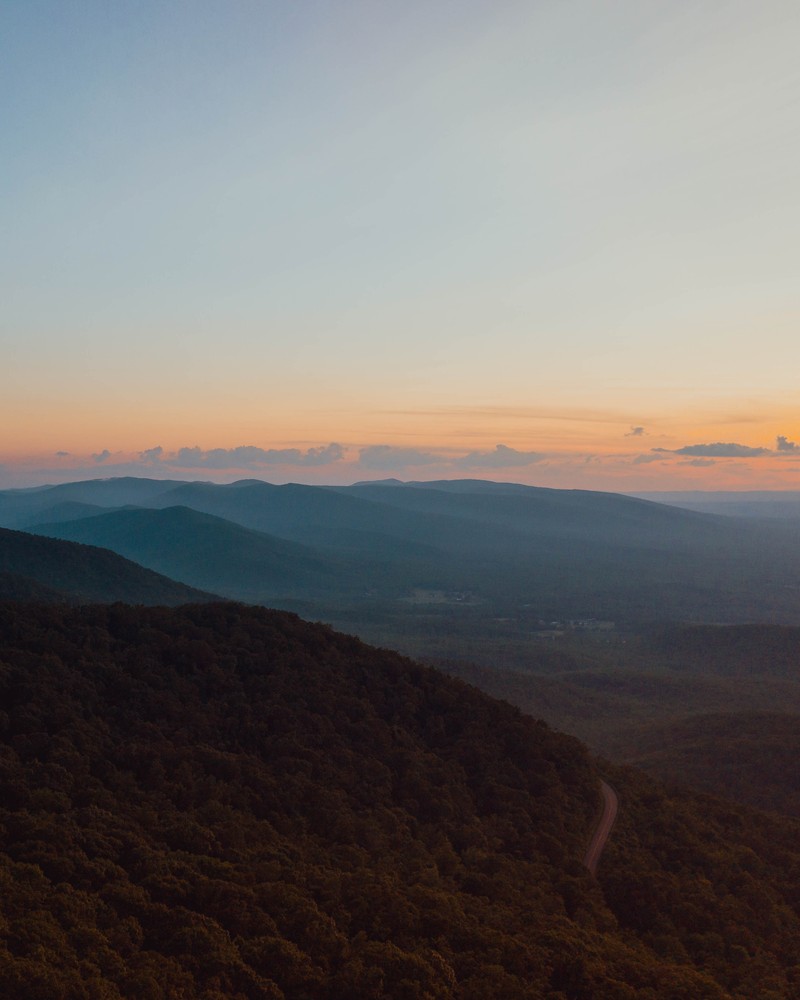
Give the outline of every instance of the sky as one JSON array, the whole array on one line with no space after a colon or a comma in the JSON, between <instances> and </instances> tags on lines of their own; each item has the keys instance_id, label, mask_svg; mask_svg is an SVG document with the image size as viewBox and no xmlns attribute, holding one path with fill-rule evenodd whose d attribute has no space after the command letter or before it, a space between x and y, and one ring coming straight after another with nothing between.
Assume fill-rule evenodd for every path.
<instances>
[{"instance_id":1,"label":"sky","mask_svg":"<svg viewBox=\"0 0 800 1000\"><path fill-rule=\"evenodd\" d=\"M380 479L485 478L567 488L636 490L800 488L800 5L794 0L290 0L8 0L0 5L0 488L128 474L223 481L245 478L317 483Z\"/></svg>"}]
</instances>

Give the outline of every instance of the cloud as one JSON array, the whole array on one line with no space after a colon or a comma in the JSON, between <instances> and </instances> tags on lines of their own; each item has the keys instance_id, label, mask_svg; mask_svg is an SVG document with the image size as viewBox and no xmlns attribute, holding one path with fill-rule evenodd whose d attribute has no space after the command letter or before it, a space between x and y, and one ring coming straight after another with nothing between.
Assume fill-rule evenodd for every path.
<instances>
[{"instance_id":1,"label":"cloud","mask_svg":"<svg viewBox=\"0 0 800 1000\"><path fill-rule=\"evenodd\" d=\"M688 445L678 449L655 448L651 450L655 452L704 457L734 457L738 458L747 457L759 457L772 454L771 449L760 447L752 447L736 443L729 443L717 442L718 443Z\"/></svg>"},{"instance_id":2,"label":"cloud","mask_svg":"<svg viewBox=\"0 0 800 1000\"><path fill-rule=\"evenodd\" d=\"M435 464L442 462L442 458L435 454L414 449L395 447L387 445L377 445L361 448L359 455L359 464L365 468L373 470L386 470Z\"/></svg>"},{"instance_id":3,"label":"cloud","mask_svg":"<svg viewBox=\"0 0 800 1000\"><path fill-rule=\"evenodd\" d=\"M788 440L786 436L779 435L776 439L776 450L780 453L793 453L800 452L800 445L794 442Z\"/></svg>"},{"instance_id":4,"label":"cloud","mask_svg":"<svg viewBox=\"0 0 800 1000\"><path fill-rule=\"evenodd\" d=\"M520 451L502 444L497 444L494 451L486 452L471 452L453 461L453 465L459 468L502 468L527 466L543 460L546 456L536 452L528 452Z\"/></svg>"},{"instance_id":5,"label":"cloud","mask_svg":"<svg viewBox=\"0 0 800 1000\"><path fill-rule=\"evenodd\" d=\"M58 460L51 469L37 465L34 471L32 462L23 463L31 483L62 481L67 473L75 479L91 478L101 475L105 478L116 476L173 476L189 469L208 470L210 480L240 473L244 468L257 474L282 467L325 468L346 458L345 448L337 443L331 443L323 446L306 448L264 449L253 446L243 446L226 449L222 448L205 450L198 446L181 448L176 451L168 451L159 445L130 454L106 449L90 455L78 455L64 451L55 452L54 457Z\"/></svg>"},{"instance_id":6,"label":"cloud","mask_svg":"<svg viewBox=\"0 0 800 1000\"><path fill-rule=\"evenodd\" d=\"M254 469L275 465L288 465L305 467L322 465L341 460L345 453L342 446L334 442L326 446L306 449L305 453L299 449L264 449L254 446L241 446L229 449L220 448L204 450L198 446L181 448L167 459L168 463L180 468L235 469L247 468ZM152 449L141 454L143 458L151 453L159 452L156 460L163 462L161 449Z\"/></svg>"},{"instance_id":7,"label":"cloud","mask_svg":"<svg viewBox=\"0 0 800 1000\"><path fill-rule=\"evenodd\" d=\"M703 467L708 467L716 465L717 463L716 459L704 458L697 458L689 460L679 463L679 464L684 466Z\"/></svg>"},{"instance_id":8,"label":"cloud","mask_svg":"<svg viewBox=\"0 0 800 1000\"><path fill-rule=\"evenodd\" d=\"M345 450L339 443L332 443L326 446L322 446L308 449L303 460L299 464L307 466L313 466L326 464L344 459L345 455Z\"/></svg>"},{"instance_id":9,"label":"cloud","mask_svg":"<svg viewBox=\"0 0 800 1000\"><path fill-rule=\"evenodd\" d=\"M648 464L656 462L661 462L665 461L664 455L656 454L640 454L633 459L632 464L637 465ZM663 449L653 449L659 451Z\"/></svg>"},{"instance_id":10,"label":"cloud","mask_svg":"<svg viewBox=\"0 0 800 1000\"><path fill-rule=\"evenodd\" d=\"M629 432L624 435L627 437L640 437L645 435L645 430L643 426L632 426Z\"/></svg>"}]
</instances>

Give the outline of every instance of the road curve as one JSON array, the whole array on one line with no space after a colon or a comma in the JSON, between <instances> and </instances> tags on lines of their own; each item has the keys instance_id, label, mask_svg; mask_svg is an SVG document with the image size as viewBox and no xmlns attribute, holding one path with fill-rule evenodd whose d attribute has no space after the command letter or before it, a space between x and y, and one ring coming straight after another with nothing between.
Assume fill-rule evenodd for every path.
<instances>
[{"instance_id":1,"label":"road curve","mask_svg":"<svg viewBox=\"0 0 800 1000\"><path fill-rule=\"evenodd\" d=\"M617 816L618 808L618 796L611 786L601 779L601 791L603 800L602 813L598 824L583 860L583 864L594 877L601 856Z\"/></svg>"}]
</instances>

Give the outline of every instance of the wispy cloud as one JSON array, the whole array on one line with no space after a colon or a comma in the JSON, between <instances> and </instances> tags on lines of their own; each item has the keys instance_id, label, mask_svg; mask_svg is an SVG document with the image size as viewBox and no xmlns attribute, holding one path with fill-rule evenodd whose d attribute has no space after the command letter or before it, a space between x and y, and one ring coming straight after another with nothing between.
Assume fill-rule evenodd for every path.
<instances>
[{"instance_id":1,"label":"wispy cloud","mask_svg":"<svg viewBox=\"0 0 800 1000\"><path fill-rule=\"evenodd\" d=\"M645 435L645 428L642 426L632 426L629 432L624 435L627 437L640 437Z\"/></svg>"},{"instance_id":2,"label":"wispy cloud","mask_svg":"<svg viewBox=\"0 0 800 1000\"><path fill-rule=\"evenodd\" d=\"M104 463L111 456L111 452L107 449L105 449L100 452L92 454L92 458L95 463L100 464Z\"/></svg>"},{"instance_id":3,"label":"wispy cloud","mask_svg":"<svg viewBox=\"0 0 800 1000\"><path fill-rule=\"evenodd\" d=\"M655 452L692 456L722 458L749 458L766 456L772 454L771 448L756 447L730 442L715 442L717 443L688 445L677 449L657 448L651 449Z\"/></svg>"}]
</instances>

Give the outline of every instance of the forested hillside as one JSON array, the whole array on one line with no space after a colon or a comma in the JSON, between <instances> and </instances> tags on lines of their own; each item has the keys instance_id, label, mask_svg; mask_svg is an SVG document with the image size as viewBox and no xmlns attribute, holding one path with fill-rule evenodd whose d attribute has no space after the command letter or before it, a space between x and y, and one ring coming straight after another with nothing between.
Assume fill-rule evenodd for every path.
<instances>
[{"instance_id":1,"label":"forested hillside","mask_svg":"<svg viewBox=\"0 0 800 1000\"><path fill-rule=\"evenodd\" d=\"M666 781L695 787L800 819L800 714L743 711L692 716L643 730L637 739L631 741L624 755L635 765Z\"/></svg>"},{"instance_id":2,"label":"forested hillside","mask_svg":"<svg viewBox=\"0 0 800 1000\"><path fill-rule=\"evenodd\" d=\"M487 636L460 647L463 658L429 658L442 668L588 742L595 749L612 759L638 763L667 761L674 748L676 767L668 773L685 779L707 767L709 779L714 775L714 742L706 738L704 751L684 770L678 763L682 755L687 759L693 752L690 729L699 735L703 724L690 722L694 717L760 713L765 720L778 714L800 718L800 628L770 625L655 625L615 635L571 633L554 640L507 643ZM751 754L740 759L743 767L757 783L758 762ZM734 718L730 718L729 746L736 746ZM772 784L775 770L759 779ZM744 751L748 741L745 737L738 745ZM763 800L746 799L761 806Z\"/></svg>"},{"instance_id":3,"label":"forested hillside","mask_svg":"<svg viewBox=\"0 0 800 1000\"><path fill-rule=\"evenodd\" d=\"M286 614L229 604L147 609L119 605L76 608L15 605L0 608L0 995L24 998L330 998L474 998L775 998L795 995L800 954L800 826L709 800L672 796L631 772L611 772L623 809L596 882L580 864L599 803L597 768L580 743L438 672Z\"/></svg>"},{"instance_id":4,"label":"forested hillside","mask_svg":"<svg viewBox=\"0 0 800 1000\"><path fill-rule=\"evenodd\" d=\"M145 568L106 549L0 528L0 589L5 599L36 600L61 600L69 603L126 601L131 603L176 605L190 601L210 600L209 595Z\"/></svg>"}]
</instances>

